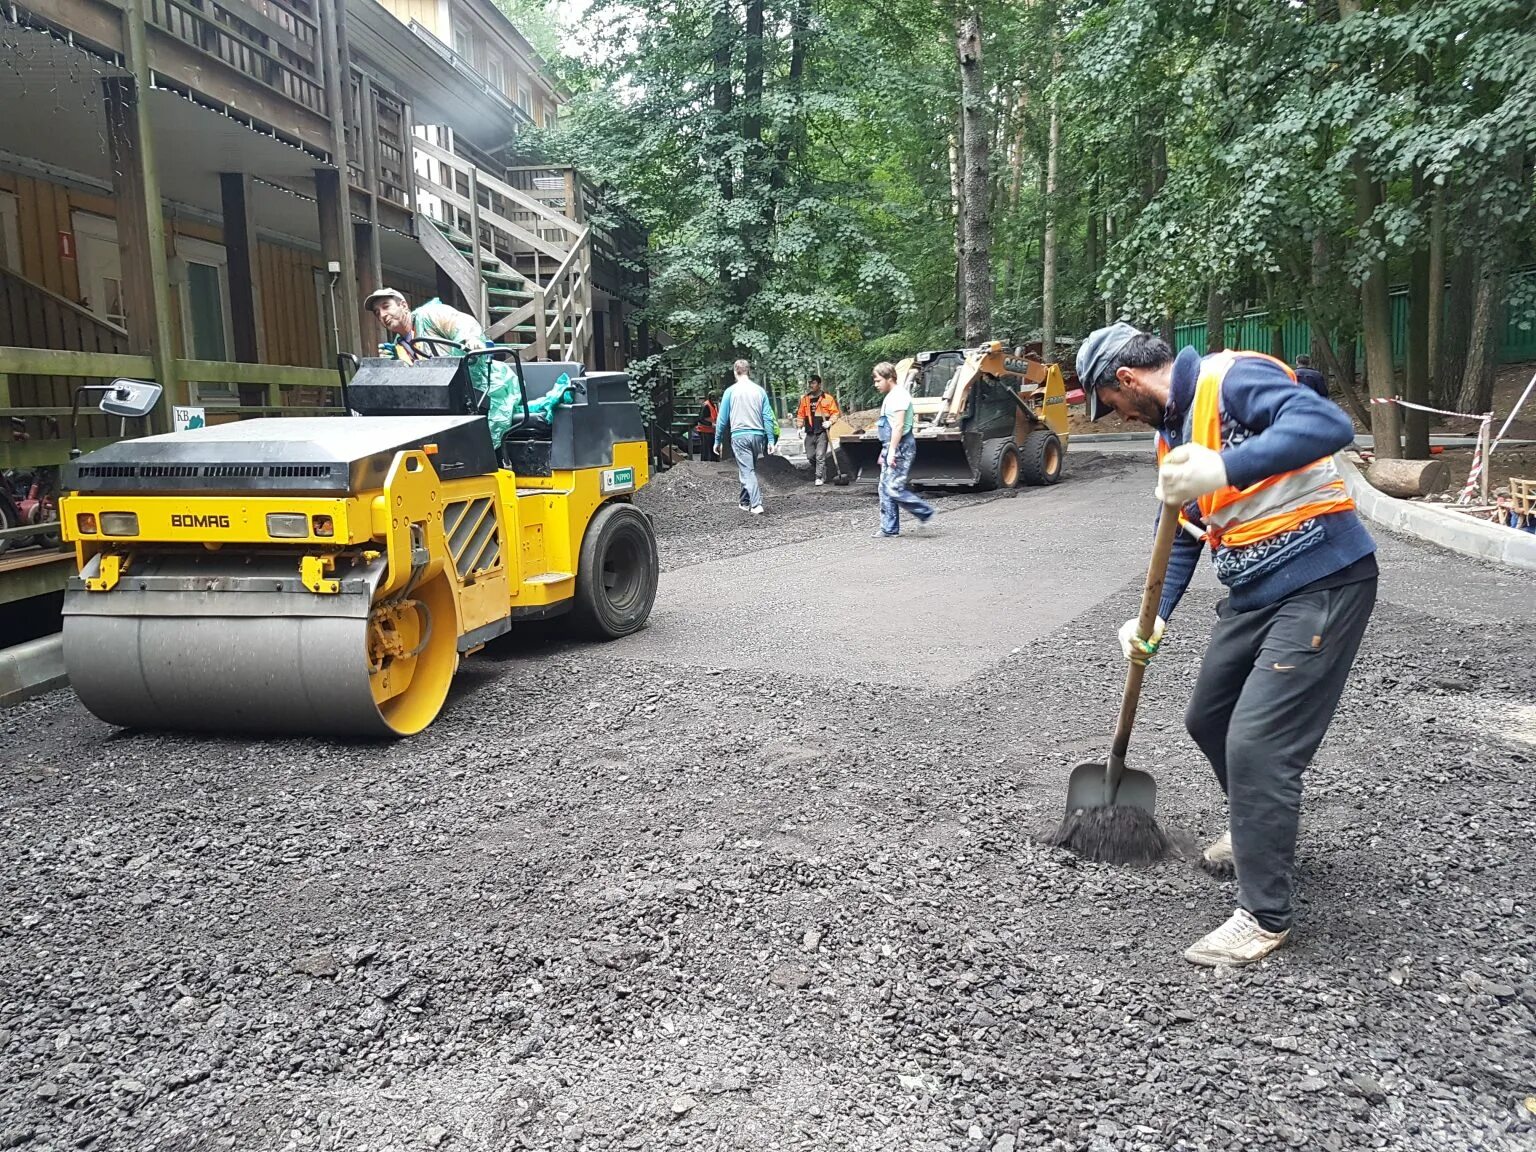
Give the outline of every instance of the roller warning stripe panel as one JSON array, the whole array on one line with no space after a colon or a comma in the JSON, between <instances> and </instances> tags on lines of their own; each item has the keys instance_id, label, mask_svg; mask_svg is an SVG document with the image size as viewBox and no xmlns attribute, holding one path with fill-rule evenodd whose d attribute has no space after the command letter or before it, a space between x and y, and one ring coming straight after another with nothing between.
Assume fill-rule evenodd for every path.
<instances>
[{"instance_id":1,"label":"roller warning stripe panel","mask_svg":"<svg viewBox=\"0 0 1536 1152\"><path fill-rule=\"evenodd\" d=\"M444 529L457 575L462 579L493 568L500 563L500 538L493 500L489 495L474 499L451 502L444 508Z\"/></svg>"}]
</instances>

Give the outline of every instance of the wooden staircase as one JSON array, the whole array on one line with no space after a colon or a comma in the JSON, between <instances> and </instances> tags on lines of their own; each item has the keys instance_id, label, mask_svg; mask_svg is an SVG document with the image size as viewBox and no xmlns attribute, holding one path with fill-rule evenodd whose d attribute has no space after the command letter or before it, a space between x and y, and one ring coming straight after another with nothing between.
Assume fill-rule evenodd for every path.
<instances>
[{"instance_id":1,"label":"wooden staircase","mask_svg":"<svg viewBox=\"0 0 1536 1152\"><path fill-rule=\"evenodd\" d=\"M554 210L549 204L493 176L469 158L454 151L451 130L424 125L413 139L418 239L437 265L453 280L491 339L517 347L538 358L590 362L592 349L591 229Z\"/></svg>"}]
</instances>

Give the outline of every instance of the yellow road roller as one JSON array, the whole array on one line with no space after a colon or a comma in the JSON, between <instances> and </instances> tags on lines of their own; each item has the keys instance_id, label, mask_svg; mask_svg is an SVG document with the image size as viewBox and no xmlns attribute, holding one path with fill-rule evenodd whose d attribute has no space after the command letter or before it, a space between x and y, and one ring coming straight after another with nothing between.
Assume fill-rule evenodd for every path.
<instances>
[{"instance_id":1,"label":"yellow road roller","mask_svg":"<svg viewBox=\"0 0 1536 1152\"><path fill-rule=\"evenodd\" d=\"M493 443L464 357L438 356L410 365L383 359L361 360L343 391L350 417L262 418L119 442L69 463L60 515L79 564L65 592L63 646L68 679L87 708L103 721L128 727L388 738L420 732L439 715L459 661L524 621L568 614L577 631L598 638L620 638L644 626L655 598L659 562L651 522L631 501L649 477L643 421L624 373L584 373L579 364L521 364L522 412L499 443ZM557 386L570 391L543 419L531 415L528 404Z\"/></svg>"}]
</instances>

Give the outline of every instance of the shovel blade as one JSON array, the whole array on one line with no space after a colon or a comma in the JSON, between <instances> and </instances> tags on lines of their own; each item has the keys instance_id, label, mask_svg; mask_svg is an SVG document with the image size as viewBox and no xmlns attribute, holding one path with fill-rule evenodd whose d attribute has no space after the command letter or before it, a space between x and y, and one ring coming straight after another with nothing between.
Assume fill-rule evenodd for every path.
<instances>
[{"instance_id":1,"label":"shovel blade","mask_svg":"<svg viewBox=\"0 0 1536 1152\"><path fill-rule=\"evenodd\" d=\"M1101 762L1083 762L1074 768L1069 778L1066 808L1068 813L1082 809L1112 805L1138 808L1155 814L1157 785L1153 776L1146 772L1124 767L1114 796L1110 792L1108 766Z\"/></svg>"}]
</instances>

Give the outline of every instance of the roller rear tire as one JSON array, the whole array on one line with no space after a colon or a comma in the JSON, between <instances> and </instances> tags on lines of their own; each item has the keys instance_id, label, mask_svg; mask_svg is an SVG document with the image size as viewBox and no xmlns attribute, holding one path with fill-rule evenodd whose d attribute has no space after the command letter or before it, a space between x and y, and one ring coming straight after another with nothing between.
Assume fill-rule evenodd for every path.
<instances>
[{"instance_id":1,"label":"roller rear tire","mask_svg":"<svg viewBox=\"0 0 1536 1152\"><path fill-rule=\"evenodd\" d=\"M610 503L598 511L587 527L579 555L573 621L578 632L595 639L615 639L632 634L644 626L653 606L659 578L658 549L650 520L630 503Z\"/></svg>"}]
</instances>

